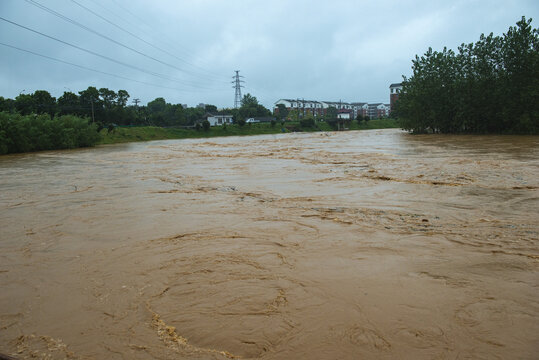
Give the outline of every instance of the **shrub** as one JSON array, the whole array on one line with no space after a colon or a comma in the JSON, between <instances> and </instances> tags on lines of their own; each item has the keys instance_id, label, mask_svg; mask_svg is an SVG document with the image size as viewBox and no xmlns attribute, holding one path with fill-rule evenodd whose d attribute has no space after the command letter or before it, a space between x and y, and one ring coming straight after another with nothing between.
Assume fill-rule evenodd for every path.
<instances>
[{"instance_id":1,"label":"shrub","mask_svg":"<svg viewBox=\"0 0 539 360\"><path fill-rule=\"evenodd\" d=\"M315 125L315 123L314 118L310 117L306 117L300 120L300 126L304 128L309 127L314 127Z\"/></svg>"},{"instance_id":2,"label":"shrub","mask_svg":"<svg viewBox=\"0 0 539 360\"><path fill-rule=\"evenodd\" d=\"M202 127L204 131L209 131L211 125L209 121L206 119L202 121Z\"/></svg>"},{"instance_id":3,"label":"shrub","mask_svg":"<svg viewBox=\"0 0 539 360\"><path fill-rule=\"evenodd\" d=\"M95 124L89 124L87 119L80 118L73 115L66 115L59 117L50 118L48 114L37 115L33 114L23 116L19 114L2 112L0 115L0 154L47 150L92 146L96 144L100 137L96 130L97 128Z\"/></svg>"}]
</instances>

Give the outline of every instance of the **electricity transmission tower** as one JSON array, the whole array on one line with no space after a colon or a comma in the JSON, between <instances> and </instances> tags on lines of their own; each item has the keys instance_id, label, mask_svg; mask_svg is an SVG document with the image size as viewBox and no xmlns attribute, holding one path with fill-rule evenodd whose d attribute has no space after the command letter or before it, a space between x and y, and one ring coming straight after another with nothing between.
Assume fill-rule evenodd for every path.
<instances>
[{"instance_id":1,"label":"electricity transmission tower","mask_svg":"<svg viewBox=\"0 0 539 360\"><path fill-rule=\"evenodd\" d=\"M233 78L232 84L234 84L233 88L235 88L235 95L234 108L237 108L241 106L241 87L243 87L244 86L240 84L245 82L239 78L243 78L243 76L239 75L239 70L235 70L236 74Z\"/></svg>"}]
</instances>

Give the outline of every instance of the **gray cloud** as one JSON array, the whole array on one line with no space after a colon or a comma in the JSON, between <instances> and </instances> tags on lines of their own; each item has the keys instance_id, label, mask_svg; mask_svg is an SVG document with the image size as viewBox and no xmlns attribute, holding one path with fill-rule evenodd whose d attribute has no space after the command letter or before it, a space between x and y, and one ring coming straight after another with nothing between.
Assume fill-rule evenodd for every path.
<instances>
[{"instance_id":1,"label":"gray cloud","mask_svg":"<svg viewBox=\"0 0 539 360\"><path fill-rule=\"evenodd\" d=\"M444 47L455 48L461 43L475 41L481 33L502 34L522 16L537 18L539 7L535 1L394 1L292 1L276 0L269 2L238 0L221 1L211 0L189 1L95 0L78 2L145 41L140 40L113 26L69 0L34 0L119 42L173 66L166 66L86 31L21 0L0 0L0 16L55 37L154 73L165 75L167 80L108 61L0 21L0 42L137 81L131 81L89 71L0 46L0 96L15 97L22 91L48 90L56 97L68 89L78 91L90 86L124 89L145 103L159 96L165 97L169 102L193 105L202 102L224 107L233 106L234 92L230 83L233 71L239 69L245 77L245 92L250 92L268 107L282 97L329 100L388 102L388 85L400 81L402 75L410 75L411 59L431 47L438 50Z\"/></svg>"}]
</instances>

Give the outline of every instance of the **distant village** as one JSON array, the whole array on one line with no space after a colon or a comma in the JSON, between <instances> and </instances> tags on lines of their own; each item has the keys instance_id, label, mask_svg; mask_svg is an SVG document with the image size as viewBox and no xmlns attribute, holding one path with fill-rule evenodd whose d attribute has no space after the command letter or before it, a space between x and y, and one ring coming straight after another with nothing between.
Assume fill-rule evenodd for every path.
<instances>
[{"instance_id":1,"label":"distant village","mask_svg":"<svg viewBox=\"0 0 539 360\"><path fill-rule=\"evenodd\" d=\"M389 90L389 103L343 102L345 101L331 101L296 99L280 99L274 103L273 114L278 117L280 109L286 109L288 114L291 111L297 111L299 117L312 116L316 119L322 119L326 114L328 109L333 106L337 111L337 118L344 120L350 120L355 119L361 116L361 118L376 119L389 116L394 108L400 92L402 89L402 83L395 83L390 85ZM215 115L206 117L212 126L221 125L227 123L232 123L232 115ZM247 122L262 122L268 119L250 118Z\"/></svg>"},{"instance_id":2,"label":"distant village","mask_svg":"<svg viewBox=\"0 0 539 360\"><path fill-rule=\"evenodd\" d=\"M297 110L301 116L313 115L313 117L318 118L325 116L328 108L333 107L337 110L338 118L343 119L355 119L359 115L363 118L367 116L371 119L381 118L389 116L391 112L402 88L402 83L390 84L390 103L373 103L359 102L327 101L296 99L279 99L275 104L273 111L275 115L279 115L279 105L283 105L288 111Z\"/></svg>"}]
</instances>

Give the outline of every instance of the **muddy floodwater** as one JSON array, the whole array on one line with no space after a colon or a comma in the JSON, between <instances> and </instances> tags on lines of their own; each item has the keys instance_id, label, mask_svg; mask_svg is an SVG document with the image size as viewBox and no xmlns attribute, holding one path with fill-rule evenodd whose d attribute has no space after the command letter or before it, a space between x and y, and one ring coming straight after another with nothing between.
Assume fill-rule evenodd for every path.
<instances>
[{"instance_id":1,"label":"muddy floodwater","mask_svg":"<svg viewBox=\"0 0 539 360\"><path fill-rule=\"evenodd\" d=\"M354 132L273 135L148 142L0 157L0 352L18 358L65 359L537 359L539 352L539 137L485 136L413 136L395 129Z\"/></svg>"}]
</instances>

